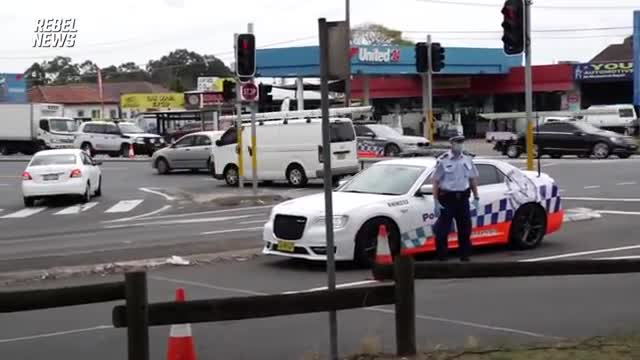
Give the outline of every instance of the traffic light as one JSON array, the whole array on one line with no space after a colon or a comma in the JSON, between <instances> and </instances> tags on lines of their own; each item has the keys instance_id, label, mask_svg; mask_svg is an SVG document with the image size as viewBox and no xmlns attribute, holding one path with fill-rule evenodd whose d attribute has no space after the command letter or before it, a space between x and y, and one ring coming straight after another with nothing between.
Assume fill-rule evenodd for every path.
<instances>
[{"instance_id":1,"label":"traffic light","mask_svg":"<svg viewBox=\"0 0 640 360\"><path fill-rule=\"evenodd\" d=\"M254 76L256 68L255 55L255 35L248 33L247 33L237 35L236 44L236 73L238 77L245 78L250 78Z\"/></svg>"},{"instance_id":2,"label":"traffic light","mask_svg":"<svg viewBox=\"0 0 640 360\"><path fill-rule=\"evenodd\" d=\"M503 37L502 37L504 52L509 55L521 54L524 50L524 31L524 7L523 0L506 0L502 9L503 19L502 25L503 31Z\"/></svg>"},{"instance_id":3,"label":"traffic light","mask_svg":"<svg viewBox=\"0 0 640 360\"><path fill-rule=\"evenodd\" d=\"M273 100L273 97L271 93L272 89L272 85L260 84L259 85L259 92L258 103L259 109L265 109L266 107L267 106L271 104Z\"/></svg>"},{"instance_id":4,"label":"traffic light","mask_svg":"<svg viewBox=\"0 0 640 360\"><path fill-rule=\"evenodd\" d=\"M232 101L236 99L236 87L235 82L227 80L223 80L223 97L224 101Z\"/></svg>"},{"instance_id":5,"label":"traffic light","mask_svg":"<svg viewBox=\"0 0 640 360\"><path fill-rule=\"evenodd\" d=\"M415 48L416 70L417 73L426 73L428 70L428 48L427 43L423 42L418 42L420 43L416 43Z\"/></svg>"},{"instance_id":6,"label":"traffic light","mask_svg":"<svg viewBox=\"0 0 640 360\"><path fill-rule=\"evenodd\" d=\"M432 71L437 73L445 67L444 59L445 61L445 50L440 43L431 43L431 53L430 55Z\"/></svg>"}]
</instances>

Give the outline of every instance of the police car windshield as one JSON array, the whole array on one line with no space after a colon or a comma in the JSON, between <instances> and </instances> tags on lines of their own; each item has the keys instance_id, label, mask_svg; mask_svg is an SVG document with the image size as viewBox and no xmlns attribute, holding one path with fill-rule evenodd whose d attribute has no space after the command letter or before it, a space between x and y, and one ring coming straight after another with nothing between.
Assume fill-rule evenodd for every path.
<instances>
[{"instance_id":1,"label":"police car windshield","mask_svg":"<svg viewBox=\"0 0 640 360\"><path fill-rule=\"evenodd\" d=\"M356 176L339 190L341 192L347 192L373 194L392 195L399 195L406 194L411 188L425 169L424 167L386 164L384 165L375 165L365 170Z\"/></svg>"}]
</instances>

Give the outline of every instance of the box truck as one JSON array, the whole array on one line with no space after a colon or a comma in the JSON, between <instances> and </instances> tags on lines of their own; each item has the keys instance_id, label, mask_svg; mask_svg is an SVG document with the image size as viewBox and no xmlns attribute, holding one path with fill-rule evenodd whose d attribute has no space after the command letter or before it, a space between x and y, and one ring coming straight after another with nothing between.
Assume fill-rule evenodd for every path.
<instances>
[{"instance_id":1,"label":"box truck","mask_svg":"<svg viewBox=\"0 0 640 360\"><path fill-rule=\"evenodd\" d=\"M19 152L30 156L40 150L47 149L72 148L74 144L75 134L79 122L69 117L63 117L63 105L55 104L35 103L31 104L0 104L0 154L7 155Z\"/></svg>"}]
</instances>

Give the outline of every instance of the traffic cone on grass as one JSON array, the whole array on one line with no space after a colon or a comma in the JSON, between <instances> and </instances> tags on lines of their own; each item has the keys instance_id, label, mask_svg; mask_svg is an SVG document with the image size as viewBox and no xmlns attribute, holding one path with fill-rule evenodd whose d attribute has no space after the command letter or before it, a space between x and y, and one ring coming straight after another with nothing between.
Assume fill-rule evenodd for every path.
<instances>
[{"instance_id":1,"label":"traffic cone on grass","mask_svg":"<svg viewBox=\"0 0 640 360\"><path fill-rule=\"evenodd\" d=\"M171 326L170 335L168 341L167 360L196 360L194 344L190 324L177 324ZM178 288L176 291L176 302L185 302L185 294L184 289Z\"/></svg>"}]
</instances>

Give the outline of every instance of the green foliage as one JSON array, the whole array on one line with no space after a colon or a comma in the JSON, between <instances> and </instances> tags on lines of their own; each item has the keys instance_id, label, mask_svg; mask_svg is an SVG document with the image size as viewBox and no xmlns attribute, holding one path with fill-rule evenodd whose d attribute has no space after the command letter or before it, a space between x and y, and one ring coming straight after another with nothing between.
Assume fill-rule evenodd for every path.
<instances>
[{"instance_id":1,"label":"green foliage","mask_svg":"<svg viewBox=\"0 0 640 360\"><path fill-rule=\"evenodd\" d=\"M410 46L414 45L414 42L404 39L401 31L392 29L380 24L370 23L366 23L359 25L352 29L351 41L353 45L387 45Z\"/></svg>"}]
</instances>

